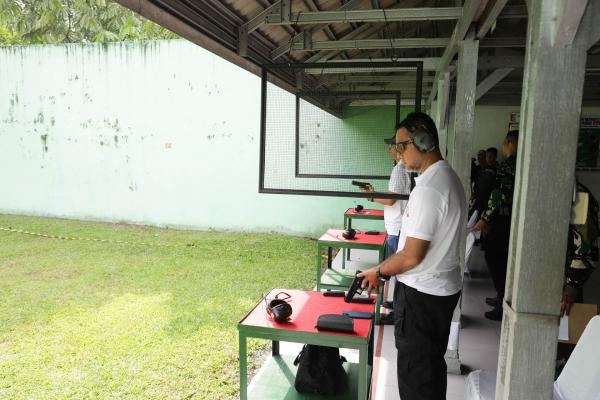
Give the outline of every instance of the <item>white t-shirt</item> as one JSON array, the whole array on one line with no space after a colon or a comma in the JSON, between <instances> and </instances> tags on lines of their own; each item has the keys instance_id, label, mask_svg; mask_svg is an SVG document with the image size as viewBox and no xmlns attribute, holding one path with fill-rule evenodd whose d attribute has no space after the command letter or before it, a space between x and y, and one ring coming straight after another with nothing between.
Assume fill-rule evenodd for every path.
<instances>
[{"instance_id":1,"label":"white t-shirt","mask_svg":"<svg viewBox=\"0 0 600 400\"><path fill-rule=\"evenodd\" d=\"M424 173L415 179L416 184L411 194L404 212L401 233L399 238L398 251L403 248L407 237L415 238L429 241L430 245L424 259L416 266L410 270L396 276L398 280L415 289L428 294L440 296L448 296L456 293L461 289L462 281L460 270L460 250L461 238L466 235L466 224L467 208L465 194L460 180L449 164L444 160L440 160L426 169Z\"/></svg>"},{"instance_id":2,"label":"white t-shirt","mask_svg":"<svg viewBox=\"0 0 600 400\"><path fill-rule=\"evenodd\" d=\"M384 223L388 235L398 236L402 225L402 216L408 200L397 200L394 204L390 206L384 205ZM394 167L391 174L388 188L389 192L408 195L410 192L410 178L404 166L403 162L399 161Z\"/></svg>"}]
</instances>

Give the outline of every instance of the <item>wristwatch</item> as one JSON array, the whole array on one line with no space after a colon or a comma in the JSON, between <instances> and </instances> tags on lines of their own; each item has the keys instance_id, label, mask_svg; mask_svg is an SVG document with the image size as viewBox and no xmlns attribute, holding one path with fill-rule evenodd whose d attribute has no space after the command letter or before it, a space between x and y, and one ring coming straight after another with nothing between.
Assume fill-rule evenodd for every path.
<instances>
[{"instance_id":1,"label":"wristwatch","mask_svg":"<svg viewBox=\"0 0 600 400\"><path fill-rule=\"evenodd\" d=\"M386 281L390 279L390 276L385 275L380 272L380 268L377 268L376 272L376 276L378 280L384 280Z\"/></svg>"}]
</instances>

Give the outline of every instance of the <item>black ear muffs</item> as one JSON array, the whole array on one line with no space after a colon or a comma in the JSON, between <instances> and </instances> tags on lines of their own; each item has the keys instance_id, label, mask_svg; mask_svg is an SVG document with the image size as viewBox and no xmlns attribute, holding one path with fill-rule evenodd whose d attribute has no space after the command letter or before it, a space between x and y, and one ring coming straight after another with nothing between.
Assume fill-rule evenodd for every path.
<instances>
[{"instance_id":1,"label":"black ear muffs","mask_svg":"<svg viewBox=\"0 0 600 400\"><path fill-rule=\"evenodd\" d=\"M351 228L347 228L349 229L345 229L342 233L343 238L348 239L346 240L351 240L355 239L356 234L356 230L355 230Z\"/></svg>"},{"instance_id":2,"label":"black ear muffs","mask_svg":"<svg viewBox=\"0 0 600 400\"><path fill-rule=\"evenodd\" d=\"M355 212L359 213L359 212L363 211L364 208L363 205L359 204L355 207L354 211L355 209Z\"/></svg>"},{"instance_id":3,"label":"black ear muffs","mask_svg":"<svg viewBox=\"0 0 600 400\"><path fill-rule=\"evenodd\" d=\"M279 292L275 297L275 299L269 301L266 308L267 314L277 322L282 323L287 322L292 314L292 308L290 304L284 299L288 299L290 295L284 292Z\"/></svg>"}]
</instances>

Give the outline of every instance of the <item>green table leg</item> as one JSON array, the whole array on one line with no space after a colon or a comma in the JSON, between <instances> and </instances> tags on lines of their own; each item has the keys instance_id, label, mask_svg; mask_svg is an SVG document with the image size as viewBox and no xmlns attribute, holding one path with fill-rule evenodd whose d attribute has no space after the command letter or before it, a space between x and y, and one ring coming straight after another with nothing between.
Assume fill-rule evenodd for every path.
<instances>
[{"instance_id":1,"label":"green table leg","mask_svg":"<svg viewBox=\"0 0 600 400\"><path fill-rule=\"evenodd\" d=\"M316 290L319 291L321 290L321 262L322 264L321 257L322 247L318 242L317 248L316 269L316 278L317 276Z\"/></svg>"},{"instance_id":2,"label":"green table leg","mask_svg":"<svg viewBox=\"0 0 600 400\"><path fill-rule=\"evenodd\" d=\"M378 290L376 302L375 307L375 324L379 324L380 320L380 308L383 301L384 286L380 286ZM385 247L383 247L383 248L379 250L379 263L383 262L385 258Z\"/></svg>"},{"instance_id":3,"label":"green table leg","mask_svg":"<svg viewBox=\"0 0 600 400\"><path fill-rule=\"evenodd\" d=\"M350 229L352 226L352 219L348 216L344 215L344 229ZM350 260L350 248L344 248L345 258L343 258L342 267L345 268L345 260Z\"/></svg>"},{"instance_id":4,"label":"green table leg","mask_svg":"<svg viewBox=\"0 0 600 400\"><path fill-rule=\"evenodd\" d=\"M358 400L366 400L369 398L368 393L368 384L369 380L368 373L368 345L365 344L360 347L359 352L359 368L358 391L357 396Z\"/></svg>"},{"instance_id":5,"label":"green table leg","mask_svg":"<svg viewBox=\"0 0 600 400\"><path fill-rule=\"evenodd\" d=\"M239 333L239 357L240 379L240 400L247 400L247 388L248 384L247 379L247 342L245 334Z\"/></svg>"}]
</instances>

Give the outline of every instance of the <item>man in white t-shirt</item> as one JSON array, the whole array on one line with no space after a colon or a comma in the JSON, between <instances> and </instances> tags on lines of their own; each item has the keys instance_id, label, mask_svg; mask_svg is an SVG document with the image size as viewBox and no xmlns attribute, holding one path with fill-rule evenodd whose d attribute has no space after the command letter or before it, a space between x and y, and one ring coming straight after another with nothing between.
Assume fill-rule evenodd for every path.
<instances>
[{"instance_id":1,"label":"man in white t-shirt","mask_svg":"<svg viewBox=\"0 0 600 400\"><path fill-rule=\"evenodd\" d=\"M384 205L384 224L387 232L386 241L386 259L397 252L398 243L402 222L403 213L407 203L406 199L382 198L371 198L368 200ZM388 188L388 193L406 195L410 193L411 186L410 177L404 166L399 154L396 150L395 143L395 135L388 139L384 139L384 143L388 144L388 153L390 157L396 163L391 173ZM389 313L381 315L380 324L385 325L390 325L394 323L393 311ZM393 302L383 302L385 308L393 309ZM368 187L367 193L374 191L373 187Z\"/></svg>"},{"instance_id":2,"label":"man in white t-shirt","mask_svg":"<svg viewBox=\"0 0 600 400\"><path fill-rule=\"evenodd\" d=\"M446 398L446 364L444 359L453 312L461 293L462 281L459 262L461 238L466 234L467 203L463 187L458 177L440 153L437 129L429 116L423 113L411 113L400 123L396 133L396 147L407 169L419 173L404 212L397 253L377 266L358 274L363 280L361 285L373 291L385 278L395 275L398 281L394 291L395 341L398 352L397 361L398 390L402 400L427 399L441 400Z\"/></svg>"},{"instance_id":3,"label":"man in white t-shirt","mask_svg":"<svg viewBox=\"0 0 600 400\"><path fill-rule=\"evenodd\" d=\"M384 205L384 224L387 232L386 245L386 258L396 253L402 222L402 216L408 200L389 198L371 198L368 200ZM392 138L383 140L388 146L388 153L391 159L395 161L395 165L391 172L388 187L388 193L406 195L410 194L410 178L399 155L395 147L395 135ZM366 192L373 192L373 188L371 187Z\"/></svg>"}]
</instances>

